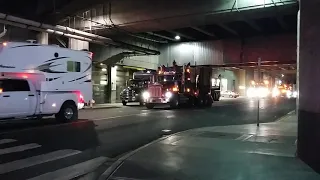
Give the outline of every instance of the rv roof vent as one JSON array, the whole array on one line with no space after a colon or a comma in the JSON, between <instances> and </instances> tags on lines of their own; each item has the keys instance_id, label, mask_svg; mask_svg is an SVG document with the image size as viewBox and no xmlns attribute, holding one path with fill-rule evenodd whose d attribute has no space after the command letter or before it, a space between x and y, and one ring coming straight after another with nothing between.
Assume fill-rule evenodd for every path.
<instances>
[{"instance_id":1,"label":"rv roof vent","mask_svg":"<svg viewBox=\"0 0 320 180\"><path fill-rule=\"evenodd\" d=\"M38 41L34 40L30 39L32 40L25 40L28 42L32 44L36 43Z\"/></svg>"}]
</instances>

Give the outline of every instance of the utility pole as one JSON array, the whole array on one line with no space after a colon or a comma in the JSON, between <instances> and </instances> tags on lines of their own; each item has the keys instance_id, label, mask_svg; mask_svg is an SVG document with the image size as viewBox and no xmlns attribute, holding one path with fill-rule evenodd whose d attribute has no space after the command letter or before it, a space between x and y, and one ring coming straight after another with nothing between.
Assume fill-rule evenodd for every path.
<instances>
[{"instance_id":1,"label":"utility pole","mask_svg":"<svg viewBox=\"0 0 320 180\"><path fill-rule=\"evenodd\" d=\"M260 106L260 97L258 94L257 99L257 126L259 127L260 116L259 112ZM259 57L258 60L258 85L259 87L261 82L260 77L260 71L261 61L261 57Z\"/></svg>"}]
</instances>

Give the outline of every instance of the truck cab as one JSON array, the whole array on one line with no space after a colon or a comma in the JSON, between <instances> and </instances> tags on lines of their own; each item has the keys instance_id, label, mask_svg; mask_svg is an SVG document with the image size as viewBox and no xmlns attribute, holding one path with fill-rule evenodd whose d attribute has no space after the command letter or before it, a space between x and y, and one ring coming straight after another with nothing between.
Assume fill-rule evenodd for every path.
<instances>
[{"instance_id":1,"label":"truck cab","mask_svg":"<svg viewBox=\"0 0 320 180\"><path fill-rule=\"evenodd\" d=\"M148 80L138 79L131 79L130 81L129 79L128 85L120 94L121 99L122 103L124 106L128 104L126 103L133 102L139 102L141 106L143 103L142 93L147 89L149 81Z\"/></svg>"},{"instance_id":2,"label":"truck cab","mask_svg":"<svg viewBox=\"0 0 320 180\"><path fill-rule=\"evenodd\" d=\"M21 117L25 117L33 115L35 113L35 109L37 102L36 92L34 87L31 82L25 79L9 78L0 78L0 118Z\"/></svg>"},{"instance_id":3,"label":"truck cab","mask_svg":"<svg viewBox=\"0 0 320 180\"><path fill-rule=\"evenodd\" d=\"M142 96L143 92L147 90L149 83L153 80L155 72L148 70L142 70L144 71L140 71L133 73L133 79L131 79L129 80L126 88L120 93L120 97L123 105L125 106L128 104L126 103L135 102L139 102L141 106L142 105L144 104L144 100Z\"/></svg>"}]
</instances>

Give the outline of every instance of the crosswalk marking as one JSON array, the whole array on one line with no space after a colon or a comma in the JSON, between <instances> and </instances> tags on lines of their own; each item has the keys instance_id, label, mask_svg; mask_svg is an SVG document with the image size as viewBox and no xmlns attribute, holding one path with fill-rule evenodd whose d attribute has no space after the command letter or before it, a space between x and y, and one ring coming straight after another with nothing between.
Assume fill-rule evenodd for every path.
<instances>
[{"instance_id":1,"label":"crosswalk marking","mask_svg":"<svg viewBox=\"0 0 320 180\"><path fill-rule=\"evenodd\" d=\"M0 142L0 144L6 144L7 143L16 142L16 140L14 139L1 139Z\"/></svg>"},{"instance_id":2,"label":"crosswalk marking","mask_svg":"<svg viewBox=\"0 0 320 180\"><path fill-rule=\"evenodd\" d=\"M25 168L40 164L52 161L74 155L82 152L81 151L68 149L67 149L63 150L60 150L41 155L35 156L28 158L14 161L2 164L0 164L0 174L2 174Z\"/></svg>"},{"instance_id":3,"label":"crosswalk marking","mask_svg":"<svg viewBox=\"0 0 320 180\"><path fill-rule=\"evenodd\" d=\"M53 180L68 180L73 179L82 175L84 175L92 171L97 168L107 160L109 158L103 157L97 157L99 158L92 159L78 164L61 169L38 176L30 179L28 180L44 180L48 179Z\"/></svg>"},{"instance_id":4,"label":"crosswalk marking","mask_svg":"<svg viewBox=\"0 0 320 180\"><path fill-rule=\"evenodd\" d=\"M0 155L7 154L11 153L24 151L27 150L36 148L41 147L41 145L34 143L30 143L32 144L27 144L18 146L10 147L11 148L0 149Z\"/></svg>"}]
</instances>

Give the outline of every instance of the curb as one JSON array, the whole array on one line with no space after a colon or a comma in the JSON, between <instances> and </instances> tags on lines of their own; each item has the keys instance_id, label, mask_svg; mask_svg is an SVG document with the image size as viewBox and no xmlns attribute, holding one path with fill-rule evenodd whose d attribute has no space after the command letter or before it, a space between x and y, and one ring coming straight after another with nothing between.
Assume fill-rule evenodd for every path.
<instances>
[{"instance_id":1,"label":"curb","mask_svg":"<svg viewBox=\"0 0 320 180\"><path fill-rule=\"evenodd\" d=\"M98 109L109 109L118 108L122 108L118 106L110 106L108 107L97 107L89 108L89 107L81 109L81 111L93 110Z\"/></svg>"},{"instance_id":2,"label":"curb","mask_svg":"<svg viewBox=\"0 0 320 180\"><path fill-rule=\"evenodd\" d=\"M187 132L188 131L190 131L190 129L188 130L182 131L174 133L170 135L162 137L151 142L128 153L124 155L117 160L103 173L99 176L98 180L108 180L112 175L115 172L120 168L124 161L135 154L139 151L152 145L158 142L162 141L171 137L172 136Z\"/></svg>"},{"instance_id":3,"label":"curb","mask_svg":"<svg viewBox=\"0 0 320 180\"><path fill-rule=\"evenodd\" d=\"M294 114L295 114L295 110L293 110L289 112L285 115L277 119L275 122L282 122L283 121L288 117Z\"/></svg>"}]
</instances>

